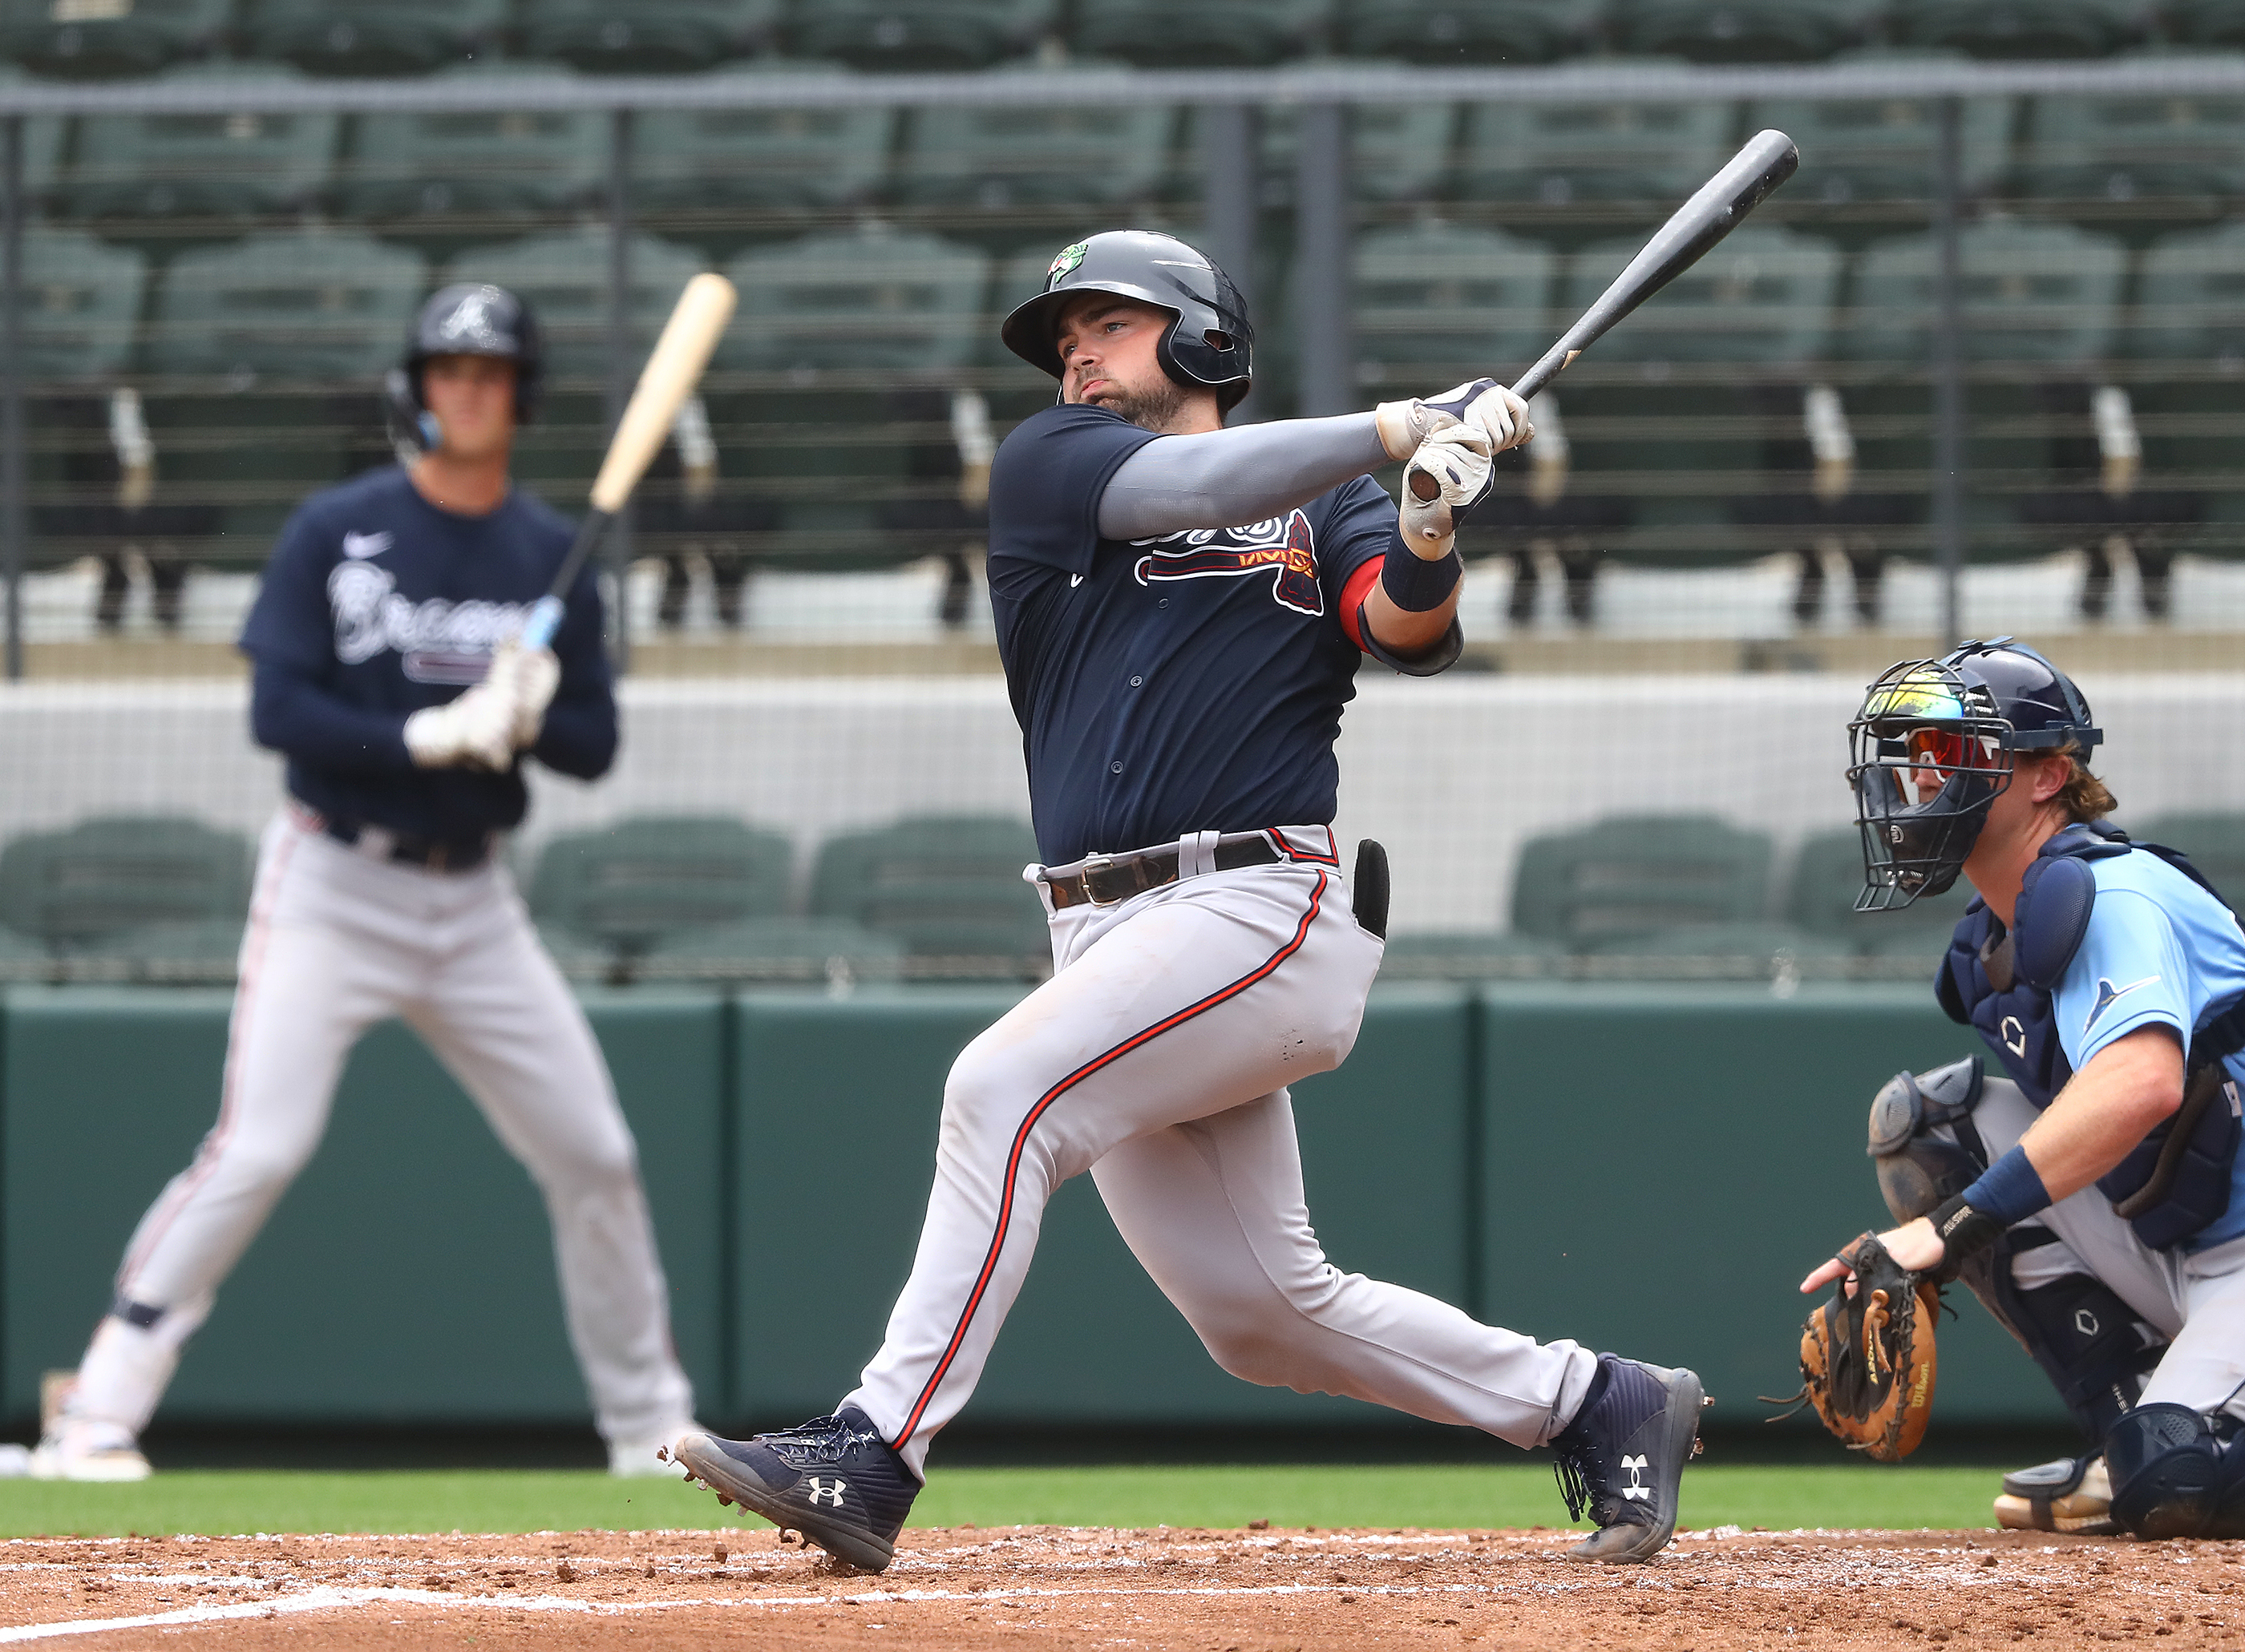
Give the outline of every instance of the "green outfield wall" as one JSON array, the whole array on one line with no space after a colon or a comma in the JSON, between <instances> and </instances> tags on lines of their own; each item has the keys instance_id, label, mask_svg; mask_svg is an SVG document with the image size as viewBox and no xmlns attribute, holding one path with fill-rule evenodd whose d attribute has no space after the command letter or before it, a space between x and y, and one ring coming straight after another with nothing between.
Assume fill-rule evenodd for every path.
<instances>
[{"instance_id":1,"label":"green outfield wall","mask_svg":"<svg viewBox=\"0 0 2245 1652\"><path fill-rule=\"evenodd\" d=\"M1731 1425L1763 1413L1753 1395L1791 1391L1801 1303L1792 1285L1828 1249L1882 1216L1862 1143L1869 1095L1892 1072L1965 1053L1969 1039L1913 989L1601 986L1381 986L1348 1065L1295 1090L1310 1212L1335 1265L1428 1290L1521 1330L1697 1366ZM949 1060L1019 996L1008 988L865 988L851 996L648 989L585 995L639 1142L671 1284L678 1346L713 1420L787 1420L829 1408L873 1350L917 1240ZM326 1143L242 1263L186 1359L165 1415L180 1421L566 1423L587 1412L562 1329L546 1229L535 1193L458 1087L408 1032L378 1027L351 1058ZM207 1130L219 1104L227 996L190 989L15 989L0 1015L0 1398L18 1433L33 1414L40 1372L75 1361L133 1222ZM1380 1415L1352 1402L1252 1387L1224 1375L1143 1276L1081 1177L1054 1201L1030 1277L969 1415L980 1422L1363 1424ZM2048 1422L2058 1408L2025 1358L1969 1302L1943 1330L1941 1415L1956 1421Z\"/></svg>"}]
</instances>

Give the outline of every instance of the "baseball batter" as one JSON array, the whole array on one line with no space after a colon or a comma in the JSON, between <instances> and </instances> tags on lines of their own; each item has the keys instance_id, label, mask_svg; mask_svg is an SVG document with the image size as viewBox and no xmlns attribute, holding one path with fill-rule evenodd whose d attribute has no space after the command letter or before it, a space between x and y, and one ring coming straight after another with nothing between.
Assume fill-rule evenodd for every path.
<instances>
[{"instance_id":1,"label":"baseball batter","mask_svg":"<svg viewBox=\"0 0 2245 1652\"><path fill-rule=\"evenodd\" d=\"M674 1451L692 1478L863 1568L886 1567L936 1432L966 1405L1031 1260L1045 1203L1059 1183L1088 1169L1126 1242L1224 1368L1252 1382L1351 1396L1557 1452L1570 1508L1600 1527L1573 1551L1586 1559L1643 1560L1667 1543L1702 1398L1697 1377L1483 1326L1441 1302L1334 1268L1311 1229L1287 1086L1340 1064L1351 1048L1383 949L1385 877L1343 878L1333 831L1338 722L1362 654L1415 676L1439 673L1458 656L1456 518L1488 484L1493 456L1530 435L1521 403L1488 381L1354 416L1221 428L1250 383L1251 328L1238 292L1205 256L1167 235L1118 230L1068 247L1002 330L1007 347L1061 381L1060 403L1024 421L1000 448L991 478L989 580L1009 689L1022 729L1041 864L1028 869L1050 913L1055 975L962 1052L946 1086L935 1181L916 1259L879 1351L834 1416L741 1442L687 1433ZM1367 473L1408 460L1402 511Z\"/></svg>"},{"instance_id":2,"label":"baseball batter","mask_svg":"<svg viewBox=\"0 0 2245 1652\"><path fill-rule=\"evenodd\" d=\"M691 1392L669 1344L667 1294L629 1134L597 1045L494 851L526 810L522 756L587 780L607 770L619 739L598 590L590 572L577 582L551 651L523 652L510 640L556 573L573 538L569 522L509 484L511 444L538 389L538 332L527 308L501 288L459 285L437 293L422 311L392 397L397 434L419 455L312 497L283 528L241 641L254 663L253 733L287 757L288 803L263 835L233 1012L219 1117L191 1166L169 1183L131 1237L115 1290L61 1409L31 1458L34 1475L70 1479L138 1479L150 1472L137 1441L219 1287L321 1141L343 1061L370 1025L397 1015L424 1038L539 1186L552 1220L568 1327L617 1473L660 1472L655 1451L691 1422Z\"/></svg>"},{"instance_id":3,"label":"baseball batter","mask_svg":"<svg viewBox=\"0 0 2245 1652\"><path fill-rule=\"evenodd\" d=\"M2141 1536L2245 1537L2245 1195L2241 1196L2239 1080L2245 1080L2245 937L2232 912L2179 852L2130 839L2104 818L2117 805L2086 762L2102 737L2078 687L2039 654L2005 638L1892 667L1873 684L1855 723L1853 769L1866 850L1868 909L1896 907L1966 877L1978 894L1957 927L1937 981L1943 1008L1980 1033L2005 1076L1984 1076L1978 1058L1890 1081L1873 1104L1870 1148L1897 1229L1880 1236L1902 1268L1962 1279L2050 1376L2089 1441L2086 1453L2007 1476L1995 1510L2004 1526ZM1848 1274L1837 1260L1809 1275L1807 1291Z\"/></svg>"}]
</instances>

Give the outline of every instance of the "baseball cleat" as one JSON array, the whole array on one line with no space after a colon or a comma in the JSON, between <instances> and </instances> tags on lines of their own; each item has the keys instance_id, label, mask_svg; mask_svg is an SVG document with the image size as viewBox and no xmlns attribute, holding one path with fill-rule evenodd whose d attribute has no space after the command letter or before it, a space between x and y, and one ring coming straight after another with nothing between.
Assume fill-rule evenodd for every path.
<instances>
[{"instance_id":1,"label":"baseball cleat","mask_svg":"<svg viewBox=\"0 0 2245 1652\"><path fill-rule=\"evenodd\" d=\"M669 1449L670 1459L724 1501L737 1504L865 1572L883 1572L893 1560L895 1539L921 1486L861 1411L851 1405L835 1416L814 1419L792 1429L732 1440L688 1432Z\"/></svg>"},{"instance_id":2,"label":"baseball cleat","mask_svg":"<svg viewBox=\"0 0 2245 1652\"><path fill-rule=\"evenodd\" d=\"M2120 1529L2111 1515L2111 1486L2105 1459L2100 1455L2062 1459L2005 1475L1993 1508L1999 1527L2010 1529L2037 1530L2087 1535L2113 1535Z\"/></svg>"},{"instance_id":3,"label":"baseball cleat","mask_svg":"<svg viewBox=\"0 0 2245 1652\"><path fill-rule=\"evenodd\" d=\"M97 1483L118 1483L144 1480L151 1477L152 1466L139 1448L134 1436L122 1425L64 1419L47 1432L30 1454L27 1472L31 1479Z\"/></svg>"},{"instance_id":4,"label":"baseball cleat","mask_svg":"<svg viewBox=\"0 0 2245 1652\"><path fill-rule=\"evenodd\" d=\"M1636 1562L1648 1560L1668 1544L1675 1530L1682 1469L1698 1448L1697 1426L1704 1399L1701 1380L1687 1368L1667 1369L1602 1353L1590 1392L1574 1420L1550 1442L1557 1454L1557 1474L1571 1520L1588 1513L1599 1529L1567 1551L1569 1558L1604 1562Z\"/></svg>"}]
</instances>

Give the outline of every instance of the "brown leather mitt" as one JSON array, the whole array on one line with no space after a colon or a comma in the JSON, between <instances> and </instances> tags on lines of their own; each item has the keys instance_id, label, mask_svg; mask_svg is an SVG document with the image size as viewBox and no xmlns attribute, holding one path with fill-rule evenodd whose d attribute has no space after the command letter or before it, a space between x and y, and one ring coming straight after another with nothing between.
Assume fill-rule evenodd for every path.
<instances>
[{"instance_id":1,"label":"brown leather mitt","mask_svg":"<svg viewBox=\"0 0 2245 1652\"><path fill-rule=\"evenodd\" d=\"M1935 1283L1900 1267L1874 1234L1867 1232L1838 1254L1855 1275L1855 1290L1851 1297L1843 1280L1831 1299L1812 1314L1803 1332L1800 1355L1805 1398L1836 1438L1879 1461L1898 1461L1917 1448L1928 1426L1936 1380L1935 1321L1940 1301Z\"/></svg>"}]
</instances>

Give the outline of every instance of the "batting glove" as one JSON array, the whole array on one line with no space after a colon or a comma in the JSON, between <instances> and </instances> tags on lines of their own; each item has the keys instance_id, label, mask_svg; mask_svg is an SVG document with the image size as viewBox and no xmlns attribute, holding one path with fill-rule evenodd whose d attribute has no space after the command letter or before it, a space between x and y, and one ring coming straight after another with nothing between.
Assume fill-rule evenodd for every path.
<instances>
[{"instance_id":1,"label":"batting glove","mask_svg":"<svg viewBox=\"0 0 2245 1652\"><path fill-rule=\"evenodd\" d=\"M513 708L508 698L492 693L488 683L477 685L445 705L424 708L409 715L403 730L407 750L417 766L424 768L468 768L502 773L512 766L516 748L512 743Z\"/></svg>"},{"instance_id":2,"label":"batting glove","mask_svg":"<svg viewBox=\"0 0 2245 1652\"><path fill-rule=\"evenodd\" d=\"M1489 433L1477 423L1457 423L1438 430L1423 442L1411 457L1405 471L1401 513L1401 537L1414 555L1431 562L1449 555L1456 526L1469 508L1488 492L1493 475L1493 450Z\"/></svg>"},{"instance_id":3,"label":"batting glove","mask_svg":"<svg viewBox=\"0 0 2245 1652\"><path fill-rule=\"evenodd\" d=\"M560 667L551 649L525 650L518 640L511 639L499 645L484 683L512 709L511 736L513 750L525 750L534 745L542 728L544 718L558 687Z\"/></svg>"},{"instance_id":4,"label":"batting glove","mask_svg":"<svg viewBox=\"0 0 2245 1652\"><path fill-rule=\"evenodd\" d=\"M1525 402L1494 380L1482 377L1433 397L1380 404L1375 410L1378 431L1390 459L1406 461L1436 431L1462 423L1476 426L1488 434L1492 455L1528 442L1534 434Z\"/></svg>"}]
</instances>

